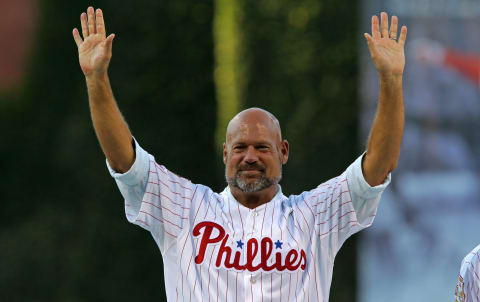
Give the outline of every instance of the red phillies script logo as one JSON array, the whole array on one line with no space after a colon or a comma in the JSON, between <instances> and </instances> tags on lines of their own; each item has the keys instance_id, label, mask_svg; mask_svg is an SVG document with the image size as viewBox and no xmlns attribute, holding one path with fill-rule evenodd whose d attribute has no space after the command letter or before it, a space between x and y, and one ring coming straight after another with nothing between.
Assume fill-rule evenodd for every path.
<instances>
[{"instance_id":1,"label":"red phillies script logo","mask_svg":"<svg viewBox=\"0 0 480 302\"><path fill-rule=\"evenodd\" d=\"M246 255L245 263L240 263L241 259L241 252L237 250L232 256L232 249L227 244L229 236L221 225L208 221L204 221L197 224L193 230L193 237L201 236L201 239L199 251L195 258L195 263L200 264L204 261L206 249L209 244L214 245L221 242L218 252L215 264L218 269L221 265L223 259L223 266L228 269L233 268L240 271L247 270L252 272L261 269L264 271L270 271L274 270L281 271L287 270L294 271L300 268L305 271L306 261L306 254L303 249L299 252L294 249L289 250L283 260L281 252L277 252L273 256L273 242L271 238L267 237L262 238L259 245L257 238L250 238L246 244ZM260 263L254 266L253 262L259 252L260 254ZM212 235L215 229L218 231L218 235L214 237ZM269 266L268 262L272 263Z\"/></svg>"}]
</instances>

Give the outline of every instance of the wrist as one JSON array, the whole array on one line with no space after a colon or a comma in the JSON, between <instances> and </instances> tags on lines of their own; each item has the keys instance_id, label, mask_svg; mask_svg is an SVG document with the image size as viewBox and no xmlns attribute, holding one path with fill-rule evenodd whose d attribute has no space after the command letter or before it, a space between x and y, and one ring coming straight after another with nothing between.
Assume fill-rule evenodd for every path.
<instances>
[{"instance_id":1,"label":"wrist","mask_svg":"<svg viewBox=\"0 0 480 302\"><path fill-rule=\"evenodd\" d=\"M402 78L402 76L396 76L392 75L394 76L380 76L380 83L379 81L380 89L380 94L386 94L388 95L401 93L403 85Z\"/></svg>"},{"instance_id":2,"label":"wrist","mask_svg":"<svg viewBox=\"0 0 480 302\"><path fill-rule=\"evenodd\" d=\"M90 73L85 75L85 77L87 84L91 84L108 81L108 76L107 72L92 72Z\"/></svg>"},{"instance_id":3,"label":"wrist","mask_svg":"<svg viewBox=\"0 0 480 302\"><path fill-rule=\"evenodd\" d=\"M385 83L393 83L391 84L397 83L401 83L403 78L403 73L379 73L379 76L380 82Z\"/></svg>"}]
</instances>

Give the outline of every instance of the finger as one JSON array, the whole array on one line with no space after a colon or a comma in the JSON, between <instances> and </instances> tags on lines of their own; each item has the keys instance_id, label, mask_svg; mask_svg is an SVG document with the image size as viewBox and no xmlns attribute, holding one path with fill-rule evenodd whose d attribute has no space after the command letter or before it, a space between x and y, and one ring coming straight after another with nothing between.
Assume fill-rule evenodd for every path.
<instances>
[{"instance_id":1,"label":"finger","mask_svg":"<svg viewBox=\"0 0 480 302\"><path fill-rule=\"evenodd\" d=\"M374 46L373 37L368 34L369 33L364 33L364 37L366 38L367 44L368 47L372 58L375 56L376 52L376 48Z\"/></svg>"},{"instance_id":2,"label":"finger","mask_svg":"<svg viewBox=\"0 0 480 302\"><path fill-rule=\"evenodd\" d=\"M404 46L406 40L407 32L407 28L406 26L402 26L400 34L399 41L398 41L400 45Z\"/></svg>"},{"instance_id":3,"label":"finger","mask_svg":"<svg viewBox=\"0 0 480 302\"><path fill-rule=\"evenodd\" d=\"M398 19L396 16L392 16L391 22L390 33L390 38L396 40L397 38Z\"/></svg>"},{"instance_id":4,"label":"finger","mask_svg":"<svg viewBox=\"0 0 480 302\"><path fill-rule=\"evenodd\" d=\"M105 32L105 28L103 16L103 13L101 9L97 9L96 12L96 32L100 34L101 34L104 38L106 34Z\"/></svg>"},{"instance_id":5,"label":"finger","mask_svg":"<svg viewBox=\"0 0 480 302\"><path fill-rule=\"evenodd\" d=\"M87 23L87 17L86 13L82 13L80 17L81 21L81 23L83 39L86 39L89 35L89 33Z\"/></svg>"},{"instance_id":6,"label":"finger","mask_svg":"<svg viewBox=\"0 0 480 302\"><path fill-rule=\"evenodd\" d=\"M107 53L111 54L112 50L112 48L113 40L115 36L115 34L111 34L106 38L105 42L105 46L106 46Z\"/></svg>"},{"instance_id":7,"label":"finger","mask_svg":"<svg viewBox=\"0 0 480 302\"><path fill-rule=\"evenodd\" d=\"M88 26L89 34L91 35L96 33L95 28L95 22L94 11L93 7L89 6L87 10L88 20Z\"/></svg>"},{"instance_id":8,"label":"finger","mask_svg":"<svg viewBox=\"0 0 480 302\"><path fill-rule=\"evenodd\" d=\"M80 46L83 42L82 38L81 38L77 28L74 28L72 34L73 32L73 37L76 43L77 47L81 47Z\"/></svg>"},{"instance_id":9,"label":"finger","mask_svg":"<svg viewBox=\"0 0 480 302\"><path fill-rule=\"evenodd\" d=\"M375 38L379 38L381 37L379 29L379 20L377 16L375 15L373 16L372 17L371 25L372 29L372 37Z\"/></svg>"},{"instance_id":10,"label":"finger","mask_svg":"<svg viewBox=\"0 0 480 302\"><path fill-rule=\"evenodd\" d=\"M381 32L382 38L388 38L388 15L384 12L382 12L381 15Z\"/></svg>"}]
</instances>

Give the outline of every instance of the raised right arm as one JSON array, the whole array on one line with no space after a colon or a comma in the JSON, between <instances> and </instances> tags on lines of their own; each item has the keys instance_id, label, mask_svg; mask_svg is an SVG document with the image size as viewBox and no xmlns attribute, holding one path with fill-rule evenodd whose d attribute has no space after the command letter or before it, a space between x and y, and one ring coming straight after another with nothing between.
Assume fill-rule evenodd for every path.
<instances>
[{"instance_id":1,"label":"raised right arm","mask_svg":"<svg viewBox=\"0 0 480 302\"><path fill-rule=\"evenodd\" d=\"M83 39L81 38L78 29L73 29L73 36L78 48L80 66L85 76L88 91L89 101L93 124L97 137L104 153L111 167L116 171L122 173L128 171L134 162L135 158L135 154L132 142L132 135L117 105L110 85L107 71L112 54L112 45L114 34L110 34L107 38L106 36L102 10L98 9L94 11L93 7L89 7L86 13L82 13L80 17L81 21Z\"/></svg>"}]
</instances>

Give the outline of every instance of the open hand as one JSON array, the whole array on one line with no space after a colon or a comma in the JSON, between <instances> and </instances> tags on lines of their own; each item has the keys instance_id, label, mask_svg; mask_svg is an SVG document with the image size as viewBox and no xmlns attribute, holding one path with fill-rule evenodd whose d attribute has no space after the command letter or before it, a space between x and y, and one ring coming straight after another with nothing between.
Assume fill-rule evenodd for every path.
<instances>
[{"instance_id":1,"label":"open hand","mask_svg":"<svg viewBox=\"0 0 480 302\"><path fill-rule=\"evenodd\" d=\"M115 35L111 34L107 37L106 37L103 13L100 8L94 11L93 7L88 7L87 12L80 15L83 39L83 41L76 27L73 30L73 37L77 45L78 49L80 66L85 76L88 76L94 74L101 74L106 72L112 55L112 42Z\"/></svg>"},{"instance_id":2,"label":"open hand","mask_svg":"<svg viewBox=\"0 0 480 302\"><path fill-rule=\"evenodd\" d=\"M395 16L392 17L391 22L390 31L388 25L388 17L387 13L383 12L381 14L381 27L379 24L379 20L376 15L372 16L372 35L365 33L364 35L367 41L368 47L373 61L380 76L393 76L402 75L403 73L405 62L404 48L407 32L406 26L401 26L400 35L397 42L397 36L398 18Z\"/></svg>"}]
</instances>

